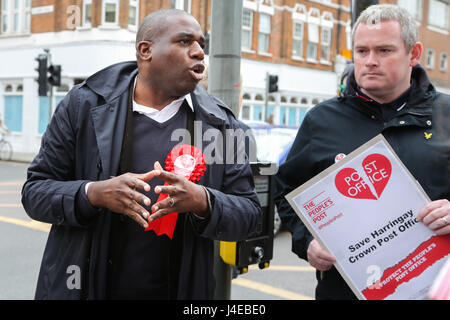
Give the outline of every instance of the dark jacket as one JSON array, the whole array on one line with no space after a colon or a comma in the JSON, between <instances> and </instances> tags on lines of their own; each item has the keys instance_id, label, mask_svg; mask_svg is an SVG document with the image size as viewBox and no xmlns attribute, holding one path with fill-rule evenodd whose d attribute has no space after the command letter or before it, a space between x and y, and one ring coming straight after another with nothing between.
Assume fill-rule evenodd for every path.
<instances>
[{"instance_id":1,"label":"dark jacket","mask_svg":"<svg viewBox=\"0 0 450 320\"><path fill-rule=\"evenodd\" d=\"M412 79L414 83L407 99L407 104L391 119L383 119L380 107L357 96L354 74L349 77L346 90L343 96L334 98L317 105L307 113L285 163L280 168L276 178L277 182L276 203L282 221L292 234L292 251L306 261L308 245L313 238L286 200L284 196L333 164L337 155L342 153L346 155L378 134L382 133L399 157L432 200L450 198L450 133L450 96L436 92L421 66L413 68ZM331 271L325 272L324 280L319 282L316 293L319 297L332 298L355 298L334 267ZM425 134L433 133L430 139L426 139Z\"/></svg>"},{"instance_id":2,"label":"dark jacket","mask_svg":"<svg viewBox=\"0 0 450 320\"><path fill-rule=\"evenodd\" d=\"M42 139L41 149L29 168L27 180L22 189L22 202L27 213L33 219L52 224L42 262L36 292L36 299L106 299L107 263L111 213L93 208L88 201L83 188L87 181L103 180L118 174L130 85L137 73L137 62L124 62L104 69L73 88L59 105ZM217 164L207 165L206 173L198 183L207 187L211 195L213 209L209 223L201 228L190 214L184 221L184 234L178 294L178 299L209 299L213 297L215 282L213 275L213 239L232 241L247 238L255 229L261 214L261 210L254 188L250 164ZM225 136L225 130L240 127L230 110L217 99L209 95L200 85L192 95L196 121L201 121L201 134L210 129L217 129ZM69 266L77 266L81 271L81 289L68 289L67 280L73 273ZM87 212L94 217L88 221L81 219L81 211ZM203 141L203 148L209 145L211 141Z\"/></svg>"}]
</instances>

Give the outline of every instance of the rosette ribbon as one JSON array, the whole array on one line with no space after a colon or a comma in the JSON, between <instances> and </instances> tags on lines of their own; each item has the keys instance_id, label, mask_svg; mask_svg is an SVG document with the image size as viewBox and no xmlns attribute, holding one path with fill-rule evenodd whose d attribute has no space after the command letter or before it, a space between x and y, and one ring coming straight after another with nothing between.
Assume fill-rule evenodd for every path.
<instances>
[{"instance_id":1,"label":"rosette ribbon","mask_svg":"<svg viewBox=\"0 0 450 320\"><path fill-rule=\"evenodd\" d=\"M167 171L184 177L194 183L200 180L206 170L204 155L202 153L198 148L191 145L184 144L176 147L167 155L165 162L165 171ZM155 232L157 236L165 234L171 239L172 239L175 228L178 215L178 212L173 212L151 222L149 224L145 231L152 230ZM162 201L169 196L161 193L156 201L158 202ZM164 185L165 186L169 185L166 181Z\"/></svg>"}]
</instances>

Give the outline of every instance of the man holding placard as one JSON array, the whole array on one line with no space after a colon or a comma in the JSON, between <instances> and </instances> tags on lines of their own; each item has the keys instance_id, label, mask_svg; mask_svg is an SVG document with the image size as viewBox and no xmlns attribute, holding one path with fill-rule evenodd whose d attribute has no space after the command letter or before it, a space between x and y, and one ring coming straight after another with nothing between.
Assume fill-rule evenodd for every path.
<instances>
[{"instance_id":1,"label":"man holding placard","mask_svg":"<svg viewBox=\"0 0 450 320\"><path fill-rule=\"evenodd\" d=\"M316 291L316 299L354 299L355 296L333 265L336 260L313 237L284 198L287 194L347 155L380 133L385 137L398 156L422 187L432 201L418 213L417 219L439 235L450 234L450 226L449 145L450 141L449 126L450 97L435 91L424 70L419 64L423 49L418 37L417 25L413 17L403 8L393 5L376 5L364 10L353 28L354 70L347 79L347 87L341 96L323 102L307 113L286 162L280 168L277 178L277 189L276 202L280 216L292 234L293 242L292 249L300 258L308 260L317 270L318 285ZM370 191L358 177L348 172L341 181L348 192L358 196L364 191L370 196ZM376 171L373 163L367 162L364 168L370 179L382 179L387 172Z\"/></svg>"}]
</instances>

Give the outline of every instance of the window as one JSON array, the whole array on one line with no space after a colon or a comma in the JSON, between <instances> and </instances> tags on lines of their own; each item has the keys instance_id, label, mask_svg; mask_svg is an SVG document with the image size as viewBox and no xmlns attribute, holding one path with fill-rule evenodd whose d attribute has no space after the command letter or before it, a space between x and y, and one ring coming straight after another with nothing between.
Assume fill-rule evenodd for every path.
<instances>
[{"instance_id":1,"label":"window","mask_svg":"<svg viewBox=\"0 0 450 320\"><path fill-rule=\"evenodd\" d=\"M425 56L426 61L425 62L426 68L431 69L433 69L434 68L435 52L433 49L427 49L426 54L426 58Z\"/></svg>"},{"instance_id":2,"label":"window","mask_svg":"<svg viewBox=\"0 0 450 320\"><path fill-rule=\"evenodd\" d=\"M91 27L92 19L92 0L84 0L83 3L83 10L82 25L86 27Z\"/></svg>"},{"instance_id":3,"label":"window","mask_svg":"<svg viewBox=\"0 0 450 320\"><path fill-rule=\"evenodd\" d=\"M289 108L285 107L280 107L280 113L279 124L282 125L287 125L288 121L288 116L287 109Z\"/></svg>"},{"instance_id":4,"label":"window","mask_svg":"<svg viewBox=\"0 0 450 320\"><path fill-rule=\"evenodd\" d=\"M31 0L27 0L25 1L24 14L25 14L24 19L24 32L30 32L31 24Z\"/></svg>"},{"instance_id":5,"label":"window","mask_svg":"<svg viewBox=\"0 0 450 320\"><path fill-rule=\"evenodd\" d=\"M12 34L29 33L30 29L31 19L31 0L1 0L1 26L0 31L2 34L6 34L10 33Z\"/></svg>"},{"instance_id":6,"label":"window","mask_svg":"<svg viewBox=\"0 0 450 320\"><path fill-rule=\"evenodd\" d=\"M321 60L324 61L328 62L330 61L330 57L331 37L331 29L327 28L322 28L321 48Z\"/></svg>"},{"instance_id":7,"label":"window","mask_svg":"<svg viewBox=\"0 0 450 320\"><path fill-rule=\"evenodd\" d=\"M304 23L300 21L296 21L295 23L294 21L293 34L293 41L292 56L297 57L303 57L303 41L304 27Z\"/></svg>"},{"instance_id":8,"label":"window","mask_svg":"<svg viewBox=\"0 0 450 320\"><path fill-rule=\"evenodd\" d=\"M308 26L308 37L307 56L307 60L314 62L316 62L317 56L317 47L319 40L319 27L317 24L309 23Z\"/></svg>"},{"instance_id":9,"label":"window","mask_svg":"<svg viewBox=\"0 0 450 320\"><path fill-rule=\"evenodd\" d=\"M1 17L2 25L1 29L2 33L4 33L8 32L9 26L9 18L8 9L9 1L7 0L3 0L2 3L2 10Z\"/></svg>"},{"instance_id":10,"label":"window","mask_svg":"<svg viewBox=\"0 0 450 320\"><path fill-rule=\"evenodd\" d=\"M440 28L446 30L448 29L449 7L449 5L447 2L439 0L430 0L429 4L429 8L428 23L429 25Z\"/></svg>"},{"instance_id":11,"label":"window","mask_svg":"<svg viewBox=\"0 0 450 320\"><path fill-rule=\"evenodd\" d=\"M299 125L301 124L306 114L307 110L306 108L300 108L299 111Z\"/></svg>"},{"instance_id":12,"label":"window","mask_svg":"<svg viewBox=\"0 0 450 320\"><path fill-rule=\"evenodd\" d=\"M129 13L129 23L128 21L129 26L134 27L137 29L138 28L139 18L139 0L130 0Z\"/></svg>"},{"instance_id":13,"label":"window","mask_svg":"<svg viewBox=\"0 0 450 320\"><path fill-rule=\"evenodd\" d=\"M289 108L289 112L288 121L287 125L291 126L295 126L297 125L296 112L297 108Z\"/></svg>"},{"instance_id":14,"label":"window","mask_svg":"<svg viewBox=\"0 0 450 320\"><path fill-rule=\"evenodd\" d=\"M263 120L262 117L263 107L261 106L254 106L253 109L253 120L257 121L261 121Z\"/></svg>"},{"instance_id":15,"label":"window","mask_svg":"<svg viewBox=\"0 0 450 320\"><path fill-rule=\"evenodd\" d=\"M191 0L171 0L171 8L183 10L189 13L191 13Z\"/></svg>"},{"instance_id":16,"label":"window","mask_svg":"<svg viewBox=\"0 0 450 320\"><path fill-rule=\"evenodd\" d=\"M445 72L447 71L448 65L448 54L444 52L443 51L440 55L439 64L440 71Z\"/></svg>"},{"instance_id":17,"label":"window","mask_svg":"<svg viewBox=\"0 0 450 320\"><path fill-rule=\"evenodd\" d=\"M18 33L19 29L19 17L20 13L19 4L19 0L15 0L13 1L12 12L13 22L12 26L12 30L14 33Z\"/></svg>"},{"instance_id":18,"label":"window","mask_svg":"<svg viewBox=\"0 0 450 320\"><path fill-rule=\"evenodd\" d=\"M398 0L398 5L407 9L408 11L415 19L420 21L422 17L422 0Z\"/></svg>"},{"instance_id":19,"label":"window","mask_svg":"<svg viewBox=\"0 0 450 320\"><path fill-rule=\"evenodd\" d=\"M116 25L118 24L119 10L119 5L118 0L104 0L103 2L102 13L103 11L102 18L102 24L112 25Z\"/></svg>"},{"instance_id":20,"label":"window","mask_svg":"<svg viewBox=\"0 0 450 320\"><path fill-rule=\"evenodd\" d=\"M248 9L243 8L242 27L242 40L241 38L242 43L241 44L243 49L251 50L252 42L252 38L253 16L253 11Z\"/></svg>"},{"instance_id":21,"label":"window","mask_svg":"<svg viewBox=\"0 0 450 320\"><path fill-rule=\"evenodd\" d=\"M242 108L241 113L241 119L245 120L249 120L250 118L250 106L246 105L245 104Z\"/></svg>"},{"instance_id":22,"label":"window","mask_svg":"<svg viewBox=\"0 0 450 320\"><path fill-rule=\"evenodd\" d=\"M266 14L260 14L259 29L258 53L269 53L269 38L271 30L270 17L271 19L270 15Z\"/></svg>"},{"instance_id":23,"label":"window","mask_svg":"<svg viewBox=\"0 0 450 320\"><path fill-rule=\"evenodd\" d=\"M12 131L18 132L22 132L22 124L23 114L22 116L23 108L23 98L22 93L18 89L22 85L11 85L9 84L5 86L4 99L4 122L8 129Z\"/></svg>"},{"instance_id":24,"label":"window","mask_svg":"<svg viewBox=\"0 0 450 320\"><path fill-rule=\"evenodd\" d=\"M40 96L39 99L39 108L38 129L38 133L42 135L45 131L47 127L49 121L50 115L50 108L49 97L47 96Z\"/></svg>"}]
</instances>

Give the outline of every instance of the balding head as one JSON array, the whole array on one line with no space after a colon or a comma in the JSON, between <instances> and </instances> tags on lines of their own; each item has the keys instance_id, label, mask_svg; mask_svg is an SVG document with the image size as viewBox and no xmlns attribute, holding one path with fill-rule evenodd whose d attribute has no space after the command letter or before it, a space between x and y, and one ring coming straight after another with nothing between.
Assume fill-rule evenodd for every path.
<instances>
[{"instance_id":1,"label":"balding head","mask_svg":"<svg viewBox=\"0 0 450 320\"><path fill-rule=\"evenodd\" d=\"M161 33L167 26L167 18L171 16L182 15L189 15L188 13L182 10L174 9L163 9L153 12L146 17L145 17L141 24L137 33L136 40L136 47L140 41L156 41Z\"/></svg>"}]
</instances>

